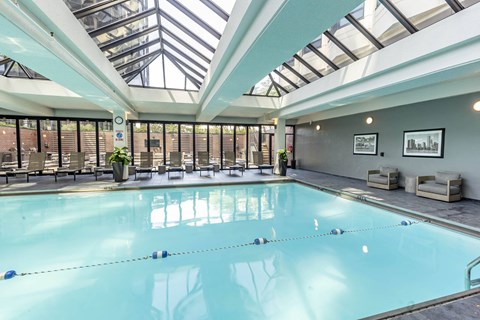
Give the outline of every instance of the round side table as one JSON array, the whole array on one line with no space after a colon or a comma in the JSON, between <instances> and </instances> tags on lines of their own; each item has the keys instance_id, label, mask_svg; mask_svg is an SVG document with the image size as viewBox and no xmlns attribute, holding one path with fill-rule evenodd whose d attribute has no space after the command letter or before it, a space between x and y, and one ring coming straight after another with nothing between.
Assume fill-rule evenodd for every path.
<instances>
[{"instance_id":1,"label":"round side table","mask_svg":"<svg viewBox=\"0 0 480 320\"><path fill-rule=\"evenodd\" d=\"M412 176L409 176L405 177L405 192L411 193L415 193L416 191L416 177Z\"/></svg>"}]
</instances>

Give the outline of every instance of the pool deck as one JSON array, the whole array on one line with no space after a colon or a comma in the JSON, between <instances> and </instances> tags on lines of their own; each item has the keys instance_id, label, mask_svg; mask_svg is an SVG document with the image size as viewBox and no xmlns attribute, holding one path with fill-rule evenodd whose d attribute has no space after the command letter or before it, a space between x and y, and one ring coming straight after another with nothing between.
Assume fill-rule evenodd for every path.
<instances>
[{"instance_id":1,"label":"pool deck","mask_svg":"<svg viewBox=\"0 0 480 320\"><path fill-rule=\"evenodd\" d=\"M154 173L152 179L146 174L138 174L138 180L134 180L134 176L130 176L130 180L120 183L114 183L111 174L100 176L97 182L92 174L78 175L75 182L72 176L59 177L58 182L55 182L54 176L31 176L28 184L25 178L9 178L9 184L5 184L5 177L0 176L0 195L7 195L44 192L71 192L116 190L141 188L168 187L214 184L220 185L235 183L272 182L293 179L316 186L334 189L362 196L378 203L382 203L425 214L480 229L480 201L467 199L457 202L449 203L418 197L414 194L405 192L402 188L389 191L367 187L365 180L341 177L333 175L302 170L288 170L287 177L282 177L270 174L260 174L257 169L245 170L244 176L235 172L229 176L228 170L217 172L215 177L211 171L209 176L204 173L200 176L198 170L191 173L185 173L184 178L176 177L173 173L169 180L166 174L160 174ZM451 302L445 303L397 316L384 315L373 319L422 320L430 319L434 320L453 320L480 319L480 292L468 297L457 299Z\"/></svg>"}]
</instances>

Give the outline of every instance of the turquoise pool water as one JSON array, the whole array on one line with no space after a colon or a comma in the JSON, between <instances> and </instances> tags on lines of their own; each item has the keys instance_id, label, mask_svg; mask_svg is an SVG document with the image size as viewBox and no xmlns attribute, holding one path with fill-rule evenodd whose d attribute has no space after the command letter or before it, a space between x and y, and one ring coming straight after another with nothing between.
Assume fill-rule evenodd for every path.
<instances>
[{"instance_id":1,"label":"turquoise pool water","mask_svg":"<svg viewBox=\"0 0 480 320\"><path fill-rule=\"evenodd\" d=\"M464 269L467 263L480 255L478 239L424 223L407 226L397 226L405 217L363 204L337 197L295 183L288 183L93 193L0 197L0 273L14 268L20 274L98 264L102 266L20 276L0 282L0 319L309 319L356 319L462 291L464 287ZM102 265L106 263L146 257L158 249L178 253L250 243L259 236L274 240L312 236L308 238L171 256L160 260L148 259ZM333 227L348 230L366 230L334 236L326 235Z\"/></svg>"}]
</instances>

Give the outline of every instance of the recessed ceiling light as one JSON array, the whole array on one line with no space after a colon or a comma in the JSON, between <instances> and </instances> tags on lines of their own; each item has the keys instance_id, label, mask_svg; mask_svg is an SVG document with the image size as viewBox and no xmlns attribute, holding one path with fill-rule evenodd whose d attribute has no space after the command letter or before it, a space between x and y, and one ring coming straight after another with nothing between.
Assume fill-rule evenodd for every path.
<instances>
[{"instance_id":1,"label":"recessed ceiling light","mask_svg":"<svg viewBox=\"0 0 480 320\"><path fill-rule=\"evenodd\" d=\"M478 102L474 103L473 108L474 111L480 112L480 101L476 101Z\"/></svg>"},{"instance_id":2,"label":"recessed ceiling light","mask_svg":"<svg viewBox=\"0 0 480 320\"><path fill-rule=\"evenodd\" d=\"M367 125L368 124L372 124L373 122L373 118L371 117L367 117L366 120Z\"/></svg>"},{"instance_id":3,"label":"recessed ceiling light","mask_svg":"<svg viewBox=\"0 0 480 320\"><path fill-rule=\"evenodd\" d=\"M318 132L321 128L321 126L319 125L318 126L317 124L316 129Z\"/></svg>"}]
</instances>

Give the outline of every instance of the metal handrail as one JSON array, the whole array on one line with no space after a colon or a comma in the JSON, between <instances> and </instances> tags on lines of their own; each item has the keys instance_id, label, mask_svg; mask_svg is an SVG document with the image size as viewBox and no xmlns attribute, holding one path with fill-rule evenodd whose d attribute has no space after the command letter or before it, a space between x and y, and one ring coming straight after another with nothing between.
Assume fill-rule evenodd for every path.
<instances>
[{"instance_id":1,"label":"metal handrail","mask_svg":"<svg viewBox=\"0 0 480 320\"><path fill-rule=\"evenodd\" d=\"M467 290L471 289L472 286L475 286L480 285L480 278L478 279L471 280L471 270L476 266L480 264L480 256L479 256L468 264L465 270L465 289Z\"/></svg>"}]
</instances>

